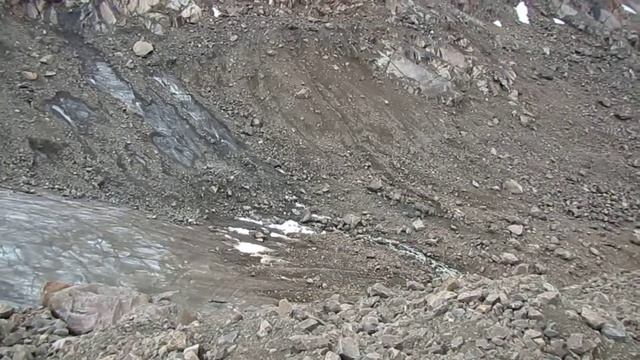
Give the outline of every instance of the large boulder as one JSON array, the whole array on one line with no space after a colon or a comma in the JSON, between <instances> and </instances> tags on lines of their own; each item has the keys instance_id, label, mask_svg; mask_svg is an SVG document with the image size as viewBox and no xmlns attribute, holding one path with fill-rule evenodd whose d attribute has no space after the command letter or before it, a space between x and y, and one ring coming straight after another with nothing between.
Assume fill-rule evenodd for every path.
<instances>
[{"instance_id":1,"label":"large boulder","mask_svg":"<svg viewBox=\"0 0 640 360\"><path fill-rule=\"evenodd\" d=\"M53 315L65 321L71 333L78 335L86 333L115 324L125 316L134 314L155 317L165 317L175 310L175 306L152 304L151 297L129 288L108 286L103 284L87 284L62 286L58 283L48 283L45 287L43 293L43 305L50 309Z\"/></svg>"}]
</instances>

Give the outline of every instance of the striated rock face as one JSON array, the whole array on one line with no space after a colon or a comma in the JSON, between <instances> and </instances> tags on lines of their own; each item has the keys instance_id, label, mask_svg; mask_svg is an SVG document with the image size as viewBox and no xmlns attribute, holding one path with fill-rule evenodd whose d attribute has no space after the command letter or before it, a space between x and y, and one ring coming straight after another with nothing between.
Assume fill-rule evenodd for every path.
<instances>
[{"instance_id":1,"label":"striated rock face","mask_svg":"<svg viewBox=\"0 0 640 360\"><path fill-rule=\"evenodd\" d=\"M43 305L49 309L53 315L65 321L71 333L76 334L83 334L115 324L125 316L135 314L145 314L154 317L162 317L171 313L172 309L164 305L152 304L149 296L128 288L107 286L102 284L87 284L62 287L58 284L48 283L45 287L43 298Z\"/></svg>"}]
</instances>

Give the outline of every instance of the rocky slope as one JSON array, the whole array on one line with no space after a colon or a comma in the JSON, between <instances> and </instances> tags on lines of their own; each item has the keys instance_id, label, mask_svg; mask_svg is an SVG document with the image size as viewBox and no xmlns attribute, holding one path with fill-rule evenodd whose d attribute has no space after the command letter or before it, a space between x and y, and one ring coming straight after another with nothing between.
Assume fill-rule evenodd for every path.
<instances>
[{"instance_id":1,"label":"rocky slope","mask_svg":"<svg viewBox=\"0 0 640 360\"><path fill-rule=\"evenodd\" d=\"M46 192L129 207L182 224L208 225L221 216L242 216L274 223L293 218L331 236L314 235L277 254L310 269L348 269L353 262L365 275L339 289L344 272L318 271L305 277L316 283L314 299L392 278L423 277L431 268L411 271L395 257L361 250L360 242L389 245L472 275L444 285L436 272L428 289L399 292L296 306L303 312L283 317L264 310L246 312L243 320L225 325L229 314L204 318L177 333L170 322L136 322L80 338L55 356L72 359L97 354L108 358L199 357L320 358L415 358L632 358L637 355L637 275L640 253L640 133L638 73L640 6L634 1L410 1L360 2L352 1L224 2L120 0L77 2L5 1L0 17L0 145L0 186L29 193ZM29 335L19 345L40 347L34 327L13 317L5 335L23 327ZM251 274L286 274L285 266L259 264L251 267ZM51 349L11 348L5 352L43 355ZM360 327L369 314L379 325L364 331ZM584 321L591 306L604 321ZM136 339L144 339L139 353L131 353ZM180 341L179 347L164 347L168 341Z\"/></svg>"}]
</instances>

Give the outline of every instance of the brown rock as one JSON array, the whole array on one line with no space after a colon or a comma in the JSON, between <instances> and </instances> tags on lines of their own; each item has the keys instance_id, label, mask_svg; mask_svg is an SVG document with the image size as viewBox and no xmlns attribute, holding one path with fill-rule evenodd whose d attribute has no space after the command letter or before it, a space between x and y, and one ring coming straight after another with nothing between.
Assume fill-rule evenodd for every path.
<instances>
[{"instance_id":1,"label":"brown rock","mask_svg":"<svg viewBox=\"0 0 640 360\"><path fill-rule=\"evenodd\" d=\"M43 305L49 308L53 315L65 321L71 333L76 334L82 334L117 323L122 317L150 304L150 297L128 288L114 287L101 284L86 284L71 286L61 283L48 283L45 287L43 294Z\"/></svg>"}]
</instances>

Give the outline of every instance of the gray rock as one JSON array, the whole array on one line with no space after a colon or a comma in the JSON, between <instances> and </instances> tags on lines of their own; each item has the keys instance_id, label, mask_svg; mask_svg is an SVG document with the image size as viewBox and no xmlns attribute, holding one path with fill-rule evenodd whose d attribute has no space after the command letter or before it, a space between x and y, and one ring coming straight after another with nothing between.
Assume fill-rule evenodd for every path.
<instances>
[{"instance_id":1,"label":"gray rock","mask_svg":"<svg viewBox=\"0 0 640 360\"><path fill-rule=\"evenodd\" d=\"M384 348L396 348L401 349L402 340L399 336L386 334L387 335L382 335L381 339L381 343Z\"/></svg>"},{"instance_id":2,"label":"gray rock","mask_svg":"<svg viewBox=\"0 0 640 360\"><path fill-rule=\"evenodd\" d=\"M516 255L513 254L508 252L505 252L501 254L500 258L500 262L504 264L510 265L514 265L518 264L520 260L518 259Z\"/></svg>"},{"instance_id":3,"label":"gray rock","mask_svg":"<svg viewBox=\"0 0 640 360\"><path fill-rule=\"evenodd\" d=\"M636 229L633 234L630 240L631 243L635 245L639 245L640 247L640 230Z\"/></svg>"},{"instance_id":4,"label":"gray rock","mask_svg":"<svg viewBox=\"0 0 640 360\"><path fill-rule=\"evenodd\" d=\"M305 87L304 87L297 92L296 91L295 98L298 99L309 99L311 96L311 91L309 88Z\"/></svg>"},{"instance_id":5,"label":"gray rock","mask_svg":"<svg viewBox=\"0 0 640 360\"><path fill-rule=\"evenodd\" d=\"M459 350L457 349L461 348L464 343L464 338L461 336L457 336L451 340L450 347L450 348L454 350Z\"/></svg>"},{"instance_id":6,"label":"gray rock","mask_svg":"<svg viewBox=\"0 0 640 360\"><path fill-rule=\"evenodd\" d=\"M378 192L383 189L383 185L384 187L382 180L378 178L375 178L371 180L371 182L367 185L367 189L370 191L374 192Z\"/></svg>"},{"instance_id":7,"label":"gray rock","mask_svg":"<svg viewBox=\"0 0 640 360\"><path fill-rule=\"evenodd\" d=\"M336 294L326 300L323 306L324 311L330 313L338 313L342 310L340 301L339 300L339 295Z\"/></svg>"},{"instance_id":8,"label":"gray rock","mask_svg":"<svg viewBox=\"0 0 640 360\"><path fill-rule=\"evenodd\" d=\"M478 289L474 290L461 293L458 295L457 300L464 303L469 303L473 301L477 301L481 300L483 294L482 289Z\"/></svg>"},{"instance_id":9,"label":"gray rock","mask_svg":"<svg viewBox=\"0 0 640 360\"><path fill-rule=\"evenodd\" d=\"M313 350L325 348L329 346L329 340L324 336L300 335L293 335L289 339L293 344L293 348L297 351L313 351Z\"/></svg>"},{"instance_id":10,"label":"gray rock","mask_svg":"<svg viewBox=\"0 0 640 360\"><path fill-rule=\"evenodd\" d=\"M410 281L408 280L406 285L409 290L416 291L423 291L425 290L425 286L422 284L418 282L414 281Z\"/></svg>"},{"instance_id":11,"label":"gray rock","mask_svg":"<svg viewBox=\"0 0 640 360\"><path fill-rule=\"evenodd\" d=\"M12 316L15 310L14 307L11 306L5 303L0 303L0 319L7 319Z\"/></svg>"},{"instance_id":12,"label":"gray rock","mask_svg":"<svg viewBox=\"0 0 640 360\"><path fill-rule=\"evenodd\" d=\"M24 337L24 335L21 331L18 331L10 333L3 339L3 345L8 346L13 346L23 341Z\"/></svg>"},{"instance_id":13,"label":"gray rock","mask_svg":"<svg viewBox=\"0 0 640 360\"><path fill-rule=\"evenodd\" d=\"M610 339L616 341L621 341L619 342L625 341L627 337L624 325L618 322L615 323L607 322L602 327L600 330L601 334Z\"/></svg>"},{"instance_id":14,"label":"gray rock","mask_svg":"<svg viewBox=\"0 0 640 360\"><path fill-rule=\"evenodd\" d=\"M293 307L291 303L286 299L281 299L279 302L277 311L280 316L286 318L287 318L292 315L291 314L293 310Z\"/></svg>"},{"instance_id":15,"label":"gray rock","mask_svg":"<svg viewBox=\"0 0 640 360\"><path fill-rule=\"evenodd\" d=\"M524 229L523 225L517 224L511 224L513 225L509 225L507 228L511 233L517 236L519 236L523 234Z\"/></svg>"},{"instance_id":16,"label":"gray rock","mask_svg":"<svg viewBox=\"0 0 640 360\"><path fill-rule=\"evenodd\" d=\"M338 341L337 348L336 346L336 351L340 356L344 360L355 360L360 358L360 353L358 341L354 338L350 337L341 337Z\"/></svg>"},{"instance_id":17,"label":"gray rock","mask_svg":"<svg viewBox=\"0 0 640 360\"><path fill-rule=\"evenodd\" d=\"M495 338L504 339L510 336L512 333L510 329L504 326L499 325L495 325L486 329L486 337L491 339Z\"/></svg>"},{"instance_id":18,"label":"gray rock","mask_svg":"<svg viewBox=\"0 0 640 360\"><path fill-rule=\"evenodd\" d=\"M297 325L298 327L304 331L312 332L313 330L317 328L320 324L317 320L312 318L307 318L309 319L304 320Z\"/></svg>"},{"instance_id":19,"label":"gray rock","mask_svg":"<svg viewBox=\"0 0 640 360\"><path fill-rule=\"evenodd\" d=\"M259 338L263 338L267 336L272 330L272 325L266 320L262 320L262 321L259 326L259 328L256 334Z\"/></svg>"},{"instance_id":20,"label":"gray rock","mask_svg":"<svg viewBox=\"0 0 640 360\"><path fill-rule=\"evenodd\" d=\"M568 261L573 259L575 257L573 253L565 249L561 248L558 248L554 250L554 255L561 258L561 259L566 260Z\"/></svg>"},{"instance_id":21,"label":"gray rock","mask_svg":"<svg viewBox=\"0 0 640 360\"><path fill-rule=\"evenodd\" d=\"M607 319L592 309L588 307L582 307L580 314L586 323L592 328L596 330L600 330L607 321Z\"/></svg>"},{"instance_id":22,"label":"gray rock","mask_svg":"<svg viewBox=\"0 0 640 360\"><path fill-rule=\"evenodd\" d=\"M584 334L580 333L572 333L567 340L566 344L568 349L576 353L577 354L581 355L587 352L589 348L584 338Z\"/></svg>"},{"instance_id":23,"label":"gray rock","mask_svg":"<svg viewBox=\"0 0 640 360\"><path fill-rule=\"evenodd\" d=\"M372 334L378 331L379 323L379 319L376 317L372 315L368 315L363 318L361 322L361 329L368 334Z\"/></svg>"},{"instance_id":24,"label":"gray rock","mask_svg":"<svg viewBox=\"0 0 640 360\"><path fill-rule=\"evenodd\" d=\"M512 179L508 179L510 180L506 180L503 184L502 189L512 194L521 194L524 192L522 187L519 183Z\"/></svg>"},{"instance_id":25,"label":"gray rock","mask_svg":"<svg viewBox=\"0 0 640 360\"><path fill-rule=\"evenodd\" d=\"M367 294L370 296L377 296L382 298L386 298L393 297L396 293L392 290L379 283L377 283L367 289Z\"/></svg>"},{"instance_id":26,"label":"gray rock","mask_svg":"<svg viewBox=\"0 0 640 360\"><path fill-rule=\"evenodd\" d=\"M150 53L154 51L154 46L149 42L143 40L139 40L134 44L132 49L135 55L139 57L145 57L149 55Z\"/></svg>"},{"instance_id":27,"label":"gray rock","mask_svg":"<svg viewBox=\"0 0 640 360\"><path fill-rule=\"evenodd\" d=\"M420 219L417 219L413 221L412 224L413 229L417 231L423 230L425 227L425 226L424 222Z\"/></svg>"},{"instance_id":28,"label":"gray rock","mask_svg":"<svg viewBox=\"0 0 640 360\"><path fill-rule=\"evenodd\" d=\"M239 335L239 331L232 331L218 338L217 343L219 345L230 345L234 344Z\"/></svg>"},{"instance_id":29,"label":"gray rock","mask_svg":"<svg viewBox=\"0 0 640 360\"><path fill-rule=\"evenodd\" d=\"M337 354L331 351L328 351L325 355L324 360L341 360L341 357Z\"/></svg>"}]
</instances>

